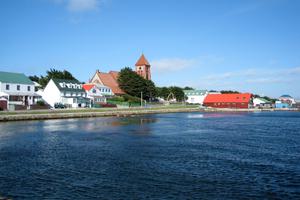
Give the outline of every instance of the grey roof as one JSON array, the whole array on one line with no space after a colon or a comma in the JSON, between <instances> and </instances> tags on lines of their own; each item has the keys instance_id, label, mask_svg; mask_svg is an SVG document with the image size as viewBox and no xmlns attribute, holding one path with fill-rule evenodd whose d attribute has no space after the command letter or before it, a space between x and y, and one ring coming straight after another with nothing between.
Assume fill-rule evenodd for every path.
<instances>
[{"instance_id":1,"label":"grey roof","mask_svg":"<svg viewBox=\"0 0 300 200\"><path fill-rule=\"evenodd\" d=\"M293 98L289 95L286 94L279 97L288 98Z\"/></svg>"},{"instance_id":2,"label":"grey roof","mask_svg":"<svg viewBox=\"0 0 300 200\"><path fill-rule=\"evenodd\" d=\"M5 72L0 71L0 82L4 83L8 83L21 84L34 85L34 84L25 74L21 73Z\"/></svg>"},{"instance_id":3,"label":"grey roof","mask_svg":"<svg viewBox=\"0 0 300 200\"><path fill-rule=\"evenodd\" d=\"M187 95L203 95L207 93L207 90L183 90L184 94Z\"/></svg>"},{"instance_id":4,"label":"grey roof","mask_svg":"<svg viewBox=\"0 0 300 200\"><path fill-rule=\"evenodd\" d=\"M75 80L59 79L52 79L53 81L56 85L60 91L65 92L81 92L85 93L85 91L82 87L82 85L79 81ZM69 84L73 84L73 86L77 84L78 85L80 85L80 88L76 87L68 87ZM65 85L65 87L63 87L59 84L61 83L64 83Z\"/></svg>"}]
</instances>

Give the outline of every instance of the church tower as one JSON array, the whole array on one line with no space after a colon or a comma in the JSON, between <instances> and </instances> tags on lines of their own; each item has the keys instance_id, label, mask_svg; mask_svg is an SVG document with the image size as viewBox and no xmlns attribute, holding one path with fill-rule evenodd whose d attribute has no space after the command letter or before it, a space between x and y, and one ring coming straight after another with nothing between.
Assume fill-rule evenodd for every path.
<instances>
[{"instance_id":1,"label":"church tower","mask_svg":"<svg viewBox=\"0 0 300 200\"><path fill-rule=\"evenodd\" d=\"M135 65L136 67L136 73L138 74L144 78L148 80L151 80L151 74L150 67L151 67L149 63L145 57L143 53Z\"/></svg>"}]
</instances>

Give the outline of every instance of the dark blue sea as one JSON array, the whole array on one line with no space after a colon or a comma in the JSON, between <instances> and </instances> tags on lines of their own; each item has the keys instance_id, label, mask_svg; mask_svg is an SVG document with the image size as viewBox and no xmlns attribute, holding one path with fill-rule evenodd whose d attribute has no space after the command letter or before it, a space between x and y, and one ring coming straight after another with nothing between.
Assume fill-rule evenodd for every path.
<instances>
[{"instance_id":1,"label":"dark blue sea","mask_svg":"<svg viewBox=\"0 0 300 200\"><path fill-rule=\"evenodd\" d=\"M0 123L0 196L15 199L130 199L300 199L300 112L261 112L259 113L190 113L146 115L120 118L115 117L80 119L16 122Z\"/></svg>"}]
</instances>

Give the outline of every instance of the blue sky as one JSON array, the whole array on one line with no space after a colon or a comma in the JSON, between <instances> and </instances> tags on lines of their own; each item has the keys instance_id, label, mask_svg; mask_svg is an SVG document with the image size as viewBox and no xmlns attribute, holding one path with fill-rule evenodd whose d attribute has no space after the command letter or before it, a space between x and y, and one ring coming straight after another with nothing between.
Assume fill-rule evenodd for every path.
<instances>
[{"instance_id":1,"label":"blue sky","mask_svg":"<svg viewBox=\"0 0 300 200\"><path fill-rule=\"evenodd\" d=\"M28 75L44 75L48 68L65 69L71 72L81 81L87 81L98 68L100 71L119 70L125 66L133 67L139 56L143 52L152 65L152 77L157 86L164 86L173 85L184 86L188 85L200 89L229 89L249 92L276 97L282 94L289 94L300 99L300 1L296 0L188 0L182 1L166 0L38 0L0 0L0 71L22 72Z\"/></svg>"}]
</instances>

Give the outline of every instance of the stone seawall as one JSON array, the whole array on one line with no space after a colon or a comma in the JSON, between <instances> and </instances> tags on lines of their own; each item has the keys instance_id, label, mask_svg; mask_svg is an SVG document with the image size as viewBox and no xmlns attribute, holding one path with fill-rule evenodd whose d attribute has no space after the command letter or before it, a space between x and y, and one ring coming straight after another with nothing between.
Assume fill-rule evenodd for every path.
<instances>
[{"instance_id":1,"label":"stone seawall","mask_svg":"<svg viewBox=\"0 0 300 200\"><path fill-rule=\"evenodd\" d=\"M57 112L53 113L49 112L50 113L34 113L36 114L28 113L20 113L12 115L6 114L8 115L0 115L0 122L13 121L34 120L60 119L77 118L86 118L97 117L118 116L116 117L125 116L135 115L152 114L167 113L188 112L199 112L199 108L173 108L171 109L156 109L154 110L150 109L128 110L115 110L96 112L79 112L61 113Z\"/></svg>"},{"instance_id":2,"label":"stone seawall","mask_svg":"<svg viewBox=\"0 0 300 200\"><path fill-rule=\"evenodd\" d=\"M104 111L100 110L94 111L83 111L81 112L77 110L72 111L68 112L52 111L43 111L34 113L28 112L20 112L13 114L8 113L0 115L0 122L12 121L35 120L61 119L76 118L84 118L99 117L116 116L118 117L123 116L138 115L151 114L168 113L191 112L261 112L284 111L300 111L299 109L238 109L216 108L197 108L173 108L151 109L113 109Z\"/></svg>"}]
</instances>

